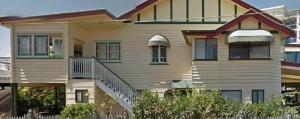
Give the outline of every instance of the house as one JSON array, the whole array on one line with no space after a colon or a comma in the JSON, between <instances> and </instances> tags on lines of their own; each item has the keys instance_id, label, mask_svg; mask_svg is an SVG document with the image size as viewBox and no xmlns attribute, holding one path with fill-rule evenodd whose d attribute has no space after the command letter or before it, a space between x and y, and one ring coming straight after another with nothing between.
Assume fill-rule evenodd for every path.
<instances>
[{"instance_id":1,"label":"house","mask_svg":"<svg viewBox=\"0 0 300 119\"><path fill-rule=\"evenodd\" d=\"M280 43L285 37L294 36L294 32L283 25L280 20L252 6L241 0L147 0L135 8L119 16L115 16L105 9L25 17L6 17L0 18L0 23L11 29L12 65L11 77L12 89L15 90L19 87L30 86L63 86L66 90L66 103L70 104L86 102L95 103L99 108L110 100L114 100L114 112L121 112L125 109L130 112L134 97L140 91L147 89L157 92L162 96L167 92L188 88L222 89L222 95L248 103L254 103L270 99L271 97L280 95L281 87L281 70ZM106 94L110 96L108 100L104 98ZM12 107L18 107L13 103Z\"/></svg>"}]
</instances>

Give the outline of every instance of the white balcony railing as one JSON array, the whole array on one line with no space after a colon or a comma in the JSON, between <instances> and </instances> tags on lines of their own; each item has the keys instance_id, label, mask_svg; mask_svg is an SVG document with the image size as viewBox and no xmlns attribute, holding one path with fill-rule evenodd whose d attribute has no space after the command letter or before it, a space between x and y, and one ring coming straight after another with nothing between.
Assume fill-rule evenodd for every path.
<instances>
[{"instance_id":1,"label":"white balcony railing","mask_svg":"<svg viewBox=\"0 0 300 119\"><path fill-rule=\"evenodd\" d=\"M9 71L10 69L10 64L4 63L0 63L0 70Z\"/></svg>"}]
</instances>

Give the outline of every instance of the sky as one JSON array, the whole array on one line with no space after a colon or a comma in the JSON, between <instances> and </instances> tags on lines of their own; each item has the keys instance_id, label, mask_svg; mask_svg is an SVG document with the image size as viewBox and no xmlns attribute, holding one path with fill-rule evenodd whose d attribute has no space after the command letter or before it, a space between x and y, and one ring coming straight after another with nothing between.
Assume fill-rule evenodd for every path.
<instances>
[{"instance_id":1,"label":"sky","mask_svg":"<svg viewBox=\"0 0 300 119\"><path fill-rule=\"evenodd\" d=\"M111 12L116 16L120 15L126 11L130 10L143 1L144 0L0 0L0 17L7 16L30 16L48 14L79 11L85 10L102 9L106 9ZM290 10L296 9L300 9L300 0L244 0L247 2L259 8L273 7L274 6L284 5ZM0 57L5 57L10 56L10 32L8 28L2 27L0 25Z\"/></svg>"}]
</instances>

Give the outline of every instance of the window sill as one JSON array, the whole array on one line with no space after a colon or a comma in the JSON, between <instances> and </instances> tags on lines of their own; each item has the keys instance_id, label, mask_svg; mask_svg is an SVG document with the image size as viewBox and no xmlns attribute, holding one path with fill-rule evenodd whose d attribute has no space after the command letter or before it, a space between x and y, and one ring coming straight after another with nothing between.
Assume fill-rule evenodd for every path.
<instances>
[{"instance_id":1,"label":"window sill","mask_svg":"<svg viewBox=\"0 0 300 119\"><path fill-rule=\"evenodd\" d=\"M194 61L218 61L218 59L193 59L195 60L191 60Z\"/></svg>"},{"instance_id":2,"label":"window sill","mask_svg":"<svg viewBox=\"0 0 300 119\"><path fill-rule=\"evenodd\" d=\"M154 62L150 63L150 65L170 65L167 63L152 63Z\"/></svg>"},{"instance_id":3,"label":"window sill","mask_svg":"<svg viewBox=\"0 0 300 119\"><path fill-rule=\"evenodd\" d=\"M262 59L258 58L260 59L228 59L231 60L273 60L270 58L266 58Z\"/></svg>"}]
</instances>

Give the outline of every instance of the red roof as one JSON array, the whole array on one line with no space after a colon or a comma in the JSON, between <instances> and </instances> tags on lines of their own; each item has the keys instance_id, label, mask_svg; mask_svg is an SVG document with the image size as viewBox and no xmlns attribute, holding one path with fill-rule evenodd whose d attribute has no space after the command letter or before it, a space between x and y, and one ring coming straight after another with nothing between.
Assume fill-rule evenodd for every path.
<instances>
[{"instance_id":1,"label":"red roof","mask_svg":"<svg viewBox=\"0 0 300 119\"><path fill-rule=\"evenodd\" d=\"M286 34L290 36L295 36L295 32L289 28L275 21L268 17L267 17L261 13L256 11L252 9L250 9L242 15L239 16L220 27L215 30L211 31L203 31L205 32L199 31L200 32L195 31L188 33L188 32L184 34L188 35L206 35L208 39L209 38L212 38L223 32L232 27L238 24L244 20L250 17L252 17L256 19L262 23L263 23L273 28Z\"/></svg>"},{"instance_id":2,"label":"red roof","mask_svg":"<svg viewBox=\"0 0 300 119\"><path fill-rule=\"evenodd\" d=\"M295 63L282 61L281 64L283 66L289 66L296 67L300 67L300 64L299 63Z\"/></svg>"}]
</instances>

